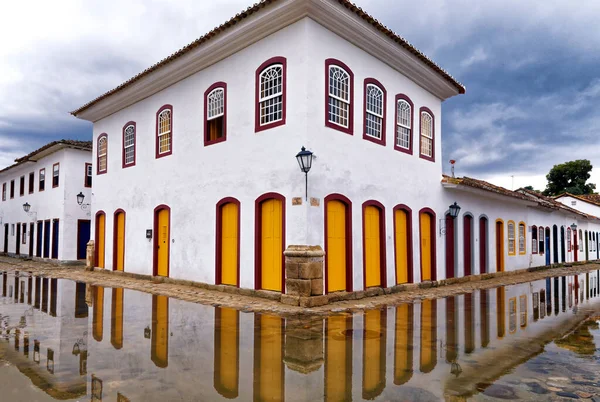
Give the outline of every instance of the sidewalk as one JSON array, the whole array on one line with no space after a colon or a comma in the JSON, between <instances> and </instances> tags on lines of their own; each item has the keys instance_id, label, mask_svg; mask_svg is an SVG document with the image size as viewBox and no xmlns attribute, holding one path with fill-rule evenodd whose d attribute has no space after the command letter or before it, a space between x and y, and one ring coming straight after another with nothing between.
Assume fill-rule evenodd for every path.
<instances>
[{"instance_id":1,"label":"sidewalk","mask_svg":"<svg viewBox=\"0 0 600 402\"><path fill-rule=\"evenodd\" d=\"M275 300L269 300L264 294L260 297L228 293L227 287L179 281L158 278L151 280L138 278L118 272L97 270L88 272L82 267L66 267L44 262L22 260L8 257L0 257L0 271L15 272L26 272L50 278L67 279L87 283L94 286L118 287L160 295L197 303L234 308L246 312L257 312L288 316L308 314L313 315L323 315L342 312L351 312L431 298L439 298L471 292L480 289L486 289L534 281L550 277L579 274L600 269L600 262L596 262L568 267L546 268L529 271L525 270L521 271L479 275L473 277L429 283L414 284L398 287L397 292L373 297L365 297L365 292L354 292L360 299L339 301L324 306L309 308L286 305ZM280 294L273 294L273 298L278 298ZM207 289L208 286L216 289Z\"/></svg>"}]
</instances>

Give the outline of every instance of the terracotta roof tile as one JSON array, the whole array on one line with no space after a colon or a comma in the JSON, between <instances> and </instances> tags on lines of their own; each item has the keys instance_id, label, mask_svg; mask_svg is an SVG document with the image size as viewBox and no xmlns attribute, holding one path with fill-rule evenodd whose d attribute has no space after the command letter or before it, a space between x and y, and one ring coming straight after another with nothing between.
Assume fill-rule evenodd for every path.
<instances>
[{"instance_id":1,"label":"terracotta roof tile","mask_svg":"<svg viewBox=\"0 0 600 402\"><path fill-rule=\"evenodd\" d=\"M92 151L93 147L92 141L88 141L68 140L63 139L61 140L53 141L43 146L20 158L15 159L15 164L9 166L5 168L0 170L0 174L11 169L28 161L35 156L48 149L54 146L59 145L64 145L68 147L72 147L84 150Z\"/></svg>"},{"instance_id":2,"label":"terracotta roof tile","mask_svg":"<svg viewBox=\"0 0 600 402\"><path fill-rule=\"evenodd\" d=\"M103 94L70 113L76 115L87 109L102 100L126 88L156 70L171 62L213 38L239 22L261 10L261 9L279 0L262 0L248 8L189 44L180 49L171 55L151 66L123 83L115 88ZM374 26L380 31L421 60L425 64L439 74L462 94L466 93L466 88L447 72L411 44L405 39L386 27L377 20L350 1L346 0L336 0L341 4L359 16L364 20Z\"/></svg>"}]
</instances>

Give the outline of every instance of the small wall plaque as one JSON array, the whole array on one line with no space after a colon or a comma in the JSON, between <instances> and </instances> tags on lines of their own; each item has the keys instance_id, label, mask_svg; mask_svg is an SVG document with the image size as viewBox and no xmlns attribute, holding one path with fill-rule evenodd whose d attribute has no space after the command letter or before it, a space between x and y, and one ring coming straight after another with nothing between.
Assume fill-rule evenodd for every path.
<instances>
[{"instance_id":1,"label":"small wall plaque","mask_svg":"<svg viewBox=\"0 0 600 402\"><path fill-rule=\"evenodd\" d=\"M292 204L293 206L302 205L302 198L300 197L295 197L293 198L292 199Z\"/></svg>"},{"instance_id":2,"label":"small wall plaque","mask_svg":"<svg viewBox=\"0 0 600 402\"><path fill-rule=\"evenodd\" d=\"M315 207L319 207L320 205L320 200L319 198L315 198L311 197L310 200L310 205Z\"/></svg>"},{"instance_id":3,"label":"small wall plaque","mask_svg":"<svg viewBox=\"0 0 600 402\"><path fill-rule=\"evenodd\" d=\"M152 239L152 229L147 229L146 232L146 238L148 239Z\"/></svg>"}]
</instances>

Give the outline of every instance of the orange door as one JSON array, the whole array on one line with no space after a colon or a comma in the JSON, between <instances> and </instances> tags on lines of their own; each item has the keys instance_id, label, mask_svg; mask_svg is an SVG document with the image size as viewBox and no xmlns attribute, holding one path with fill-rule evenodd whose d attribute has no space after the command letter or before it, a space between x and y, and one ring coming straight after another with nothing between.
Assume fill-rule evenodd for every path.
<instances>
[{"instance_id":1,"label":"orange door","mask_svg":"<svg viewBox=\"0 0 600 402\"><path fill-rule=\"evenodd\" d=\"M115 259L116 264L113 270L120 271L124 271L124 262L125 254L124 256L125 244L125 214L122 212L118 212L115 217L115 236L116 244L114 245Z\"/></svg>"},{"instance_id":2,"label":"orange door","mask_svg":"<svg viewBox=\"0 0 600 402\"><path fill-rule=\"evenodd\" d=\"M112 291L111 319L111 343L115 349L121 349L123 346L123 304L124 288L113 288Z\"/></svg>"},{"instance_id":3,"label":"orange door","mask_svg":"<svg viewBox=\"0 0 600 402\"><path fill-rule=\"evenodd\" d=\"M424 373L429 373L435 368L437 361L437 300L423 300L421 307L421 332L420 355L420 371Z\"/></svg>"},{"instance_id":4,"label":"orange door","mask_svg":"<svg viewBox=\"0 0 600 402\"><path fill-rule=\"evenodd\" d=\"M386 351L386 330L385 326L386 314L386 310L366 310L364 317L363 364L363 389L362 393L363 399L371 400L379 396L385 387Z\"/></svg>"},{"instance_id":5,"label":"orange door","mask_svg":"<svg viewBox=\"0 0 600 402\"><path fill-rule=\"evenodd\" d=\"M152 295L152 306L151 359L158 367L164 368L168 366L169 315L169 298L165 296Z\"/></svg>"},{"instance_id":6,"label":"orange door","mask_svg":"<svg viewBox=\"0 0 600 402\"><path fill-rule=\"evenodd\" d=\"M223 396L230 399L237 398L238 394L239 374L239 311L228 308L215 308L215 347L214 388Z\"/></svg>"},{"instance_id":7,"label":"orange door","mask_svg":"<svg viewBox=\"0 0 600 402\"><path fill-rule=\"evenodd\" d=\"M347 264L346 257L346 208L345 204L336 200L327 202L327 249L326 251L327 265L328 292L333 292L346 290L346 268Z\"/></svg>"},{"instance_id":8,"label":"orange door","mask_svg":"<svg viewBox=\"0 0 600 402\"><path fill-rule=\"evenodd\" d=\"M422 280L423 281L432 281L432 248L431 217L428 213L421 213L420 216L421 247Z\"/></svg>"},{"instance_id":9,"label":"orange door","mask_svg":"<svg viewBox=\"0 0 600 402\"><path fill-rule=\"evenodd\" d=\"M101 342L103 338L103 322L104 300L104 288L99 286L95 286L93 290L94 299L93 302L93 326L92 330L93 334L93 337L96 341Z\"/></svg>"},{"instance_id":10,"label":"orange door","mask_svg":"<svg viewBox=\"0 0 600 402\"><path fill-rule=\"evenodd\" d=\"M365 287L372 287L381 286L381 246L380 225L380 210L374 206L367 206L364 211L365 249Z\"/></svg>"},{"instance_id":11,"label":"orange door","mask_svg":"<svg viewBox=\"0 0 600 402\"><path fill-rule=\"evenodd\" d=\"M221 283L227 285L238 286L238 281L237 275L238 269L238 233L239 211L238 205L234 203L228 203L222 206L221 217L222 220L221 225Z\"/></svg>"},{"instance_id":12,"label":"orange door","mask_svg":"<svg viewBox=\"0 0 600 402\"><path fill-rule=\"evenodd\" d=\"M262 315L256 317L255 325L258 325L259 331L255 335L255 353L258 353L258 359L255 359L254 401L284 401L284 383L285 379L283 361L283 347L284 337L282 325L282 318L274 316L268 316Z\"/></svg>"},{"instance_id":13,"label":"orange door","mask_svg":"<svg viewBox=\"0 0 600 402\"><path fill-rule=\"evenodd\" d=\"M157 275L167 277L169 276L169 263L170 223L170 212L166 209L160 209L157 214L157 241Z\"/></svg>"},{"instance_id":14,"label":"orange door","mask_svg":"<svg viewBox=\"0 0 600 402\"><path fill-rule=\"evenodd\" d=\"M282 270L283 248L282 244L283 224L282 201L277 199L271 199L264 201L261 205L261 253L262 289L282 292Z\"/></svg>"},{"instance_id":15,"label":"orange door","mask_svg":"<svg viewBox=\"0 0 600 402\"><path fill-rule=\"evenodd\" d=\"M408 239L408 216L406 211L402 210L396 210L394 215L395 223L395 237L396 259L396 276L398 284L408 283L408 250L409 246Z\"/></svg>"},{"instance_id":16,"label":"orange door","mask_svg":"<svg viewBox=\"0 0 600 402\"><path fill-rule=\"evenodd\" d=\"M326 318L325 361L325 402L338 402L351 400L352 388L352 340L346 335L351 328L352 318L342 315L337 315Z\"/></svg>"},{"instance_id":17,"label":"orange door","mask_svg":"<svg viewBox=\"0 0 600 402\"><path fill-rule=\"evenodd\" d=\"M105 214L101 214L97 216L96 224L97 226L97 233L98 235L96 240L97 264L98 268L105 268Z\"/></svg>"},{"instance_id":18,"label":"orange door","mask_svg":"<svg viewBox=\"0 0 600 402\"><path fill-rule=\"evenodd\" d=\"M401 305L396 308L395 338L394 375L394 384L401 385L407 382L412 378L413 372L413 327L414 305L406 303Z\"/></svg>"}]
</instances>

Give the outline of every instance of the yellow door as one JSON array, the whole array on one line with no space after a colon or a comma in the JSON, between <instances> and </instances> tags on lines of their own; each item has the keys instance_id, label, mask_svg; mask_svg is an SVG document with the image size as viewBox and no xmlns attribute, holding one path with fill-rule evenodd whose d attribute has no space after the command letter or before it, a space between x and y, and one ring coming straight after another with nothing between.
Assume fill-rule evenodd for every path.
<instances>
[{"instance_id":1,"label":"yellow door","mask_svg":"<svg viewBox=\"0 0 600 402\"><path fill-rule=\"evenodd\" d=\"M124 261L125 239L125 214L121 212L116 215L116 223L115 221L116 229L116 263L115 270L120 271L124 271Z\"/></svg>"},{"instance_id":2,"label":"yellow door","mask_svg":"<svg viewBox=\"0 0 600 402\"><path fill-rule=\"evenodd\" d=\"M339 402L351 400L352 382L352 347L351 340L347 335L347 331L351 329L349 324L351 321L345 316L339 315L327 317L326 347L325 366L325 402Z\"/></svg>"},{"instance_id":3,"label":"yellow door","mask_svg":"<svg viewBox=\"0 0 600 402\"><path fill-rule=\"evenodd\" d=\"M104 287L95 286L93 292L94 297L93 304L93 337L96 341L101 342L103 338L103 318L104 296Z\"/></svg>"},{"instance_id":4,"label":"yellow door","mask_svg":"<svg viewBox=\"0 0 600 402\"><path fill-rule=\"evenodd\" d=\"M168 349L169 327L169 298L165 296L152 295L152 311L151 354L151 360L159 367L164 368L168 366Z\"/></svg>"},{"instance_id":5,"label":"yellow door","mask_svg":"<svg viewBox=\"0 0 600 402\"><path fill-rule=\"evenodd\" d=\"M366 265L365 269L366 275L365 281L366 287L381 286L381 279L380 272L381 268L380 253L381 242L380 235L380 213L379 209L373 206L367 206L365 209L365 224L365 259Z\"/></svg>"},{"instance_id":6,"label":"yellow door","mask_svg":"<svg viewBox=\"0 0 600 402\"><path fill-rule=\"evenodd\" d=\"M395 341L394 384L398 385L402 385L412 378L413 372L413 311L414 305L409 303L400 305L396 309L396 317L395 330L396 334Z\"/></svg>"},{"instance_id":7,"label":"yellow door","mask_svg":"<svg viewBox=\"0 0 600 402\"><path fill-rule=\"evenodd\" d=\"M230 399L238 397L239 369L239 313L237 310L228 308L216 308L215 313L215 368L214 385L216 390L222 395Z\"/></svg>"},{"instance_id":8,"label":"yellow door","mask_svg":"<svg viewBox=\"0 0 600 402\"><path fill-rule=\"evenodd\" d=\"M385 351L386 347L385 343L385 339L386 328L383 326L385 322L385 310L366 310L364 317L363 363L363 399L375 399L383 390L385 386Z\"/></svg>"},{"instance_id":9,"label":"yellow door","mask_svg":"<svg viewBox=\"0 0 600 402\"><path fill-rule=\"evenodd\" d=\"M160 276L168 277L169 249L170 234L169 231L169 220L170 218L168 209L163 209L158 212L157 220L158 220L157 226L158 230L157 237L158 235L157 264L157 275Z\"/></svg>"},{"instance_id":10,"label":"yellow door","mask_svg":"<svg viewBox=\"0 0 600 402\"><path fill-rule=\"evenodd\" d=\"M437 361L436 346L437 348L437 336L436 332L437 312L436 306L437 300L424 300L421 305L421 333L420 356L420 371L424 373L429 373L435 368Z\"/></svg>"},{"instance_id":11,"label":"yellow door","mask_svg":"<svg viewBox=\"0 0 600 402\"><path fill-rule=\"evenodd\" d=\"M238 252L238 224L239 214L238 205L229 202L222 207L221 238L221 283L227 285L237 286Z\"/></svg>"},{"instance_id":12,"label":"yellow door","mask_svg":"<svg viewBox=\"0 0 600 402\"><path fill-rule=\"evenodd\" d=\"M327 249L326 254L327 258L328 292L342 291L346 289L346 231L346 208L345 204L339 201L334 200L327 203Z\"/></svg>"},{"instance_id":13,"label":"yellow door","mask_svg":"<svg viewBox=\"0 0 600 402\"><path fill-rule=\"evenodd\" d=\"M396 265L396 276L398 284L407 283L408 281L408 230L407 223L408 223L406 210L396 210L395 215L395 229Z\"/></svg>"},{"instance_id":14,"label":"yellow door","mask_svg":"<svg viewBox=\"0 0 600 402\"><path fill-rule=\"evenodd\" d=\"M97 227L98 239L96 239L97 243L97 260L98 268L105 268L105 216L106 215L102 214L97 217Z\"/></svg>"},{"instance_id":15,"label":"yellow door","mask_svg":"<svg viewBox=\"0 0 600 402\"><path fill-rule=\"evenodd\" d=\"M282 225L283 221L282 210L282 201L275 199L270 199L263 202L261 206L262 210L261 235L261 249L262 289L276 291L282 291L282 257L283 253L282 244Z\"/></svg>"},{"instance_id":16,"label":"yellow door","mask_svg":"<svg viewBox=\"0 0 600 402\"><path fill-rule=\"evenodd\" d=\"M421 213L420 217L421 237L421 253L422 275L422 281L430 281L432 278L431 269L432 271L431 256L431 218L429 214L425 213Z\"/></svg>"},{"instance_id":17,"label":"yellow door","mask_svg":"<svg viewBox=\"0 0 600 402\"><path fill-rule=\"evenodd\" d=\"M113 288L112 291L111 319L111 343L115 349L121 349L123 346L123 300L124 292L123 288Z\"/></svg>"},{"instance_id":18,"label":"yellow door","mask_svg":"<svg viewBox=\"0 0 600 402\"><path fill-rule=\"evenodd\" d=\"M282 319L279 317L261 315L258 319L260 320L259 349L254 351L259 353L258 370L258 381L254 381L258 387L254 400L265 401L282 401L284 394L284 380L283 357L282 351L283 345Z\"/></svg>"}]
</instances>

